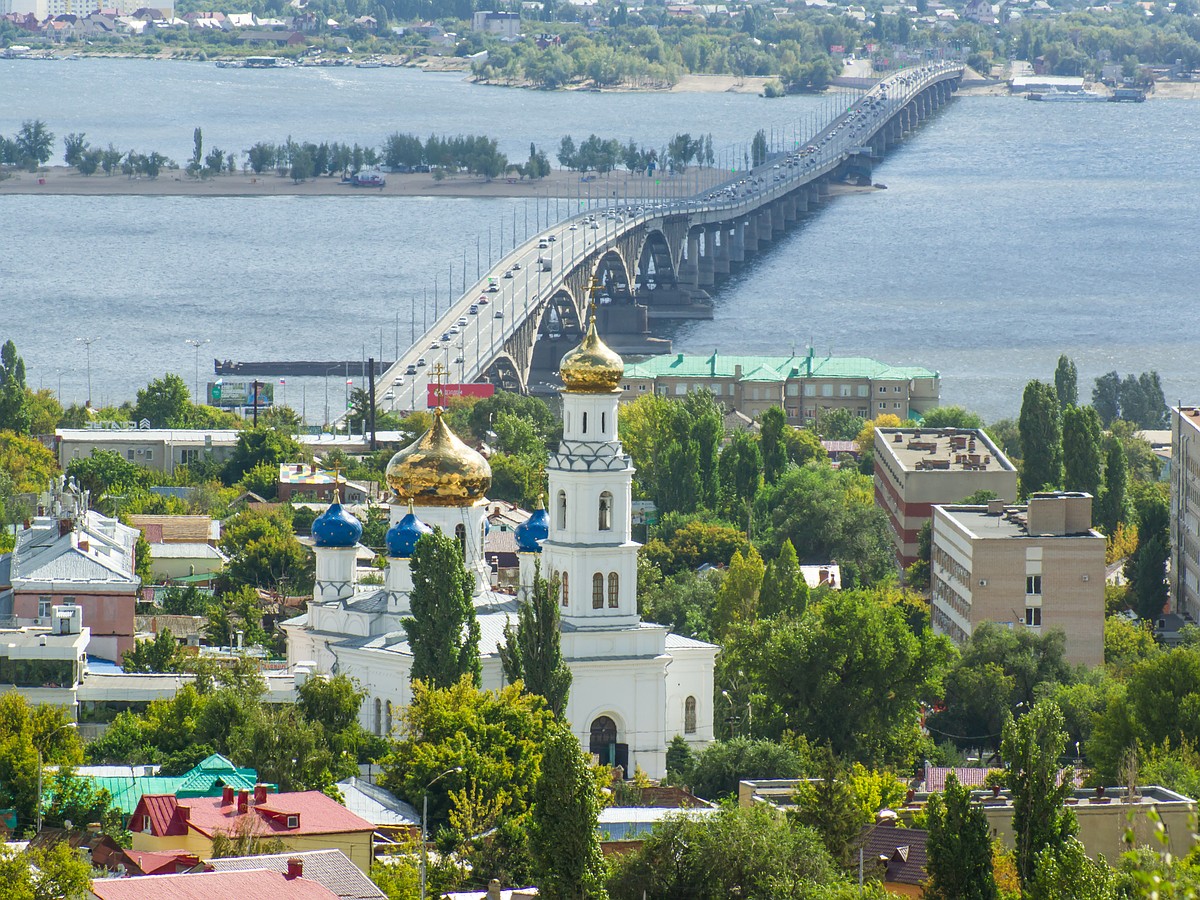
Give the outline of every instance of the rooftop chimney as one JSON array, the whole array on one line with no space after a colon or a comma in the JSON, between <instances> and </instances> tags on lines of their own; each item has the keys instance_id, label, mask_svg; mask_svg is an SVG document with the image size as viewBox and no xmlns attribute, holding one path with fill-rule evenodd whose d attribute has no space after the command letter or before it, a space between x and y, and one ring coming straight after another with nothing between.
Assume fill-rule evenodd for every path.
<instances>
[{"instance_id":1,"label":"rooftop chimney","mask_svg":"<svg viewBox=\"0 0 1200 900\"><path fill-rule=\"evenodd\" d=\"M491 879L488 884L486 895L486 900L499 900L502 896L500 883L498 879Z\"/></svg>"},{"instance_id":2,"label":"rooftop chimney","mask_svg":"<svg viewBox=\"0 0 1200 900\"><path fill-rule=\"evenodd\" d=\"M303 877L303 860L299 858L289 858L287 861L287 871L285 876L288 880L292 880Z\"/></svg>"},{"instance_id":3,"label":"rooftop chimney","mask_svg":"<svg viewBox=\"0 0 1200 900\"><path fill-rule=\"evenodd\" d=\"M190 820L190 807L179 805L181 806L177 806L177 811L180 818L185 822Z\"/></svg>"},{"instance_id":4,"label":"rooftop chimney","mask_svg":"<svg viewBox=\"0 0 1200 900\"><path fill-rule=\"evenodd\" d=\"M222 805L231 805L234 801L234 789L229 786L224 786L222 794Z\"/></svg>"},{"instance_id":5,"label":"rooftop chimney","mask_svg":"<svg viewBox=\"0 0 1200 900\"><path fill-rule=\"evenodd\" d=\"M254 790L254 802L257 804L262 804L266 802L267 798L267 786L264 784L256 784Z\"/></svg>"},{"instance_id":6,"label":"rooftop chimney","mask_svg":"<svg viewBox=\"0 0 1200 900\"><path fill-rule=\"evenodd\" d=\"M88 552L90 545L88 539L80 539L78 542L78 549L83 552Z\"/></svg>"},{"instance_id":7,"label":"rooftop chimney","mask_svg":"<svg viewBox=\"0 0 1200 900\"><path fill-rule=\"evenodd\" d=\"M249 792L245 790L238 791L237 809L239 814L243 814L248 811L249 801Z\"/></svg>"}]
</instances>

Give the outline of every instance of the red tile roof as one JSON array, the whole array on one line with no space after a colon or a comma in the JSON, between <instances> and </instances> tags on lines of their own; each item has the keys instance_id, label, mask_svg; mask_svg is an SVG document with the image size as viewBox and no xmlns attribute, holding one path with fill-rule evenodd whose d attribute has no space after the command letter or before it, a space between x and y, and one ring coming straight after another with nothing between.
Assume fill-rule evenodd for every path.
<instances>
[{"instance_id":1,"label":"red tile roof","mask_svg":"<svg viewBox=\"0 0 1200 900\"><path fill-rule=\"evenodd\" d=\"M264 803L255 805L253 793L249 794L248 812L239 815L236 794L233 803L225 803L222 797L177 798L172 795L145 795L135 811L130 830L141 830L141 814L148 813L151 817L151 831L155 836L182 835L190 828L208 837L221 833L235 833L244 827L243 821L249 819L251 830L255 833L274 836L327 834L374 831L373 824L349 811L343 806L320 792L269 793ZM290 817L295 817L295 826L288 827Z\"/></svg>"},{"instance_id":2,"label":"red tile roof","mask_svg":"<svg viewBox=\"0 0 1200 900\"><path fill-rule=\"evenodd\" d=\"M289 879L280 873L262 870L151 876L114 879L98 879L92 882L92 891L99 900L228 900L232 897L252 897L256 900L338 900L338 896L316 882L301 878Z\"/></svg>"},{"instance_id":3,"label":"red tile roof","mask_svg":"<svg viewBox=\"0 0 1200 900\"><path fill-rule=\"evenodd\" d=\"M173 874L187 870L198 865L201 859L194 854L180 850L171 850L159 852L127 850L122 853L128 871L132 874L150 875Z\"/></svg>"}]
</instances>

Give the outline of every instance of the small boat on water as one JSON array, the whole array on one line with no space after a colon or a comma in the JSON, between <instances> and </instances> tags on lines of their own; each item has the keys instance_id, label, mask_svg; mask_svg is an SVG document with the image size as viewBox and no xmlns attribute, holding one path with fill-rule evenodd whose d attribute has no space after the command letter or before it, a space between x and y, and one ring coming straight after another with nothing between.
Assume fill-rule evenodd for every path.
<instances>
[{"instance_id":1,"label":"small boat on water","mask_svg":"<svg viewBox=\"0 0 1200 900\"><path fill-rule=\"evenodd\" d=\"M1055 88L1046 91L1029 93L1025 99L1036 101L1049 102L1107 102L1109 98L1105 95L1097 92L1084 90L1072 91L1065 91Z\"/></svg>"},{"instance_id":2,"label":"small boat on water","mask_svg":"<svg viewBox=\"0 0 1200 900\"><path fill-rule=\"evenodd\" d=\"M361 69L377 69L383 67L381 62L372 60L367 60L356 63L356 68Z\"/></svg>"}]
</instances>

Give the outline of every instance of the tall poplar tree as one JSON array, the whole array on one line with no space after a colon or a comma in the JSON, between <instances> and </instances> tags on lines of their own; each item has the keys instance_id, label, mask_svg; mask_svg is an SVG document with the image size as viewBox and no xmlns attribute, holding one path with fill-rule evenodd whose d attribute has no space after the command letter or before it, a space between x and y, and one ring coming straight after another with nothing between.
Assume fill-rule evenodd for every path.
<instances>
[{"instance_id":1,"label":"tall poplar tree","mask_svg":"<svg viewBox=\"0 0 1200 900\"><path fill-rule=\"evenodd\" d=\"M30 408L26 386L26 378L25 365L12 340L7 340L0 350L0 430L7 430L22 434L28 433L31 420Z\"/></svg>"},{"instance_id":2,"label":"tall poplar tree","mask_svg":"<svg viewBox=\"0 0 1200 900\"><path fill-rule=\"evenodd\" d=\"M460 542L437 529L419 539L411 557L413 587L410 597L413 616L403 620L413 657L411 677L438 689L454 686L465 675L470 676L476 688L481 685L481 665L479 655L480 629L472 602L472 576L465 570Z\"/></svg>"},{"instance_id":3,"label":"tall poplar tree","mask_svg":"<svg viewBox=\"0 0 1200 900\"><path fill-rule=\"evenodd\" d=\"M763 463L763 476L767 484L773 484L786 467L788 462L784 434L787 427L785 416L782 408L772 406L763 412L760 418L760 445Z\"/></svg>"},{"instance_id":4,"label":"tall poplar tree","mask_svg":"<svg viewBox=\"0 0 1200 900\"><path fill-rule=\"evenodd\" d=\"M800 568L795 548L790 540L785 540L778 557L767 564L759 600L759 617L783 616L790 619L797 619L803 615L808 599L808 587Z\"/></svg>"},{"instance_id":5,"label":"tall poplar tree","mask_svg":"<svg viewBox=\"0 0 1200 900\"><path fill-rule=\"evenodd\" d=\"M1061 409L1064 413L1067 408L1078 404L1078 382L1077 369L1074 361L1062 354L1058 361L1054 378L1054 385Z\"/></svg>"},{"instance_id":6,"label":"tall poplar tree","mask_svg":"<svg viewBox=\"0 0 1200 900\"><path fill-rule=\"evenodd\" d=\"M1055 488L1062 483L1062 440L1060 414L1057 398L1053 386L1034 380L1026 385L1018 424L1023 452L1021 479L1021 492L1024 497L1048 487Z\"/></svg>"},{"instance_id":7,"label":"tall poplar tree","mask_svg":"<svg viewBox=\"0 0 1200 900\"><path fill-rule=\"evenodd\" d=\"M1053 701L1041 701L1019 720L1008 719L1003 728L1001 753L1008 766L1008 780L1013 806L1012 826L1015 840L1016 864L1022 886L1027 887L1032 879L1038 853L1047 848L1057 850L1076 834L1078 826L1074 813L1064 802L1073 790L1073 773L1068 769L1060 779L1059 759L1065 750L1068 738L1061 709Z\"/></svg>"},{"instance_id":8,"label":"tall poplar tree","mask_svg":"<svg viewBox=\"0 0 1200 900\"><path fill-rule=\"evenodd\" d=\"M498 647L506 679L510 684L521 680L526 691L543 697L556 718L563 719L572 680L572 673L563 660L561 652L560 617L558 600L560 588L558 577L547 580L540 575L540 561L536 565L532 594L529 600L519 605L517 626L514 632L510 621L504 627L505 642Z\"/></svg>"},{"instance_id":9,"label":"tall poplar tree","mask_svg":"<svg viewBox=\"0 0 1200 900\"><path fill-rule=\"evenodd\" d=\"M1169 598L1167 575L1167 562L1170 554L1169 531L1169 512L1166 500L1158 493L1148 493L1137 505L1138 530L1137 547L1126 561L1125 572L1135 610L1141 618L1153 621L1160 616Z\"/></svg>"},{"instance_id":10,"label":"tall poplar tree","mask_svg":"<svg viewBox=\"0 0 1200 900\"><path fill-rule=\"evenodd\" d=\"M1114 437L1110 441L1106 457L1104 480L1105 484L1100 498L1099 511L1094 519L1108 536L1115 534L1118 525L1127 519L1127 498L1128 464L1123 445Z\"/></svg>"},{"instance_id":11,"label":"tall poplar tree","mask_svg":"<svg viewBox=\"0 0 1200 900\"><path fill-rule=\"evenodd\" d=\"M564 723L550 729L545 740L540 774L534 790L530 848L540 895L550 900L601 900L607 896L604 885L605 867L597 830L598 816L604 805L601 782L601 773L591 767L581 748L579 741Z\"/></svg>"},{"instance_id":12,"label":"tall poplar tree","mask_svg":"<svg viewBox=\"0 0 1200 900\"><path fill-rule=\"evenodd\" d=\"M927 847L929 881L924 892L925 900L995 900L998 894L993 872L992 851L988 821L981 808L972 804L970 789L960 784L952 772L947 778L943 795L931 797L927 807L929 833Z\"/></svg>"},{"instance_id":13,"label":"tall poplar tree","mask_svg":"<svg viewBox=\"0 0 1200 900\"><path fill-rule=\"evenodd\" d=\"M1066 490L1086 492L1098 499L1102 480L1101 437L1101 427L1099 417L1093 408L1070 405L1064 410L1062 428L1062 453L1064 468L1064 486Z\"/></svg>"}]
</instances>

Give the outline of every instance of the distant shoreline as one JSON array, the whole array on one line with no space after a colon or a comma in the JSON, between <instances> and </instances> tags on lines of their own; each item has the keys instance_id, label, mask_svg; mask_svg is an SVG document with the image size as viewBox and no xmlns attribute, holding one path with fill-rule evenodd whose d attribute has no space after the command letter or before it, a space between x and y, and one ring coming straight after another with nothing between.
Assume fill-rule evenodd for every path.
<instances>
[{"instance_id":1,"label":"distant shoreline","mask_svg":"<svg viewBox=\"0 0 1200 900\"><path fill-rule=\"evenodd\" d=\"M122 174L84 176L68 166L51 166L34 173L16 172L0 182L0 197L14 195L248 197L299 196L479 198L647 198L662 190L655 179L622 171L593 176L586 182L578 172L555 170L546 178L534 180L485 179L468 175L447 176L439 182L432 174L387 174L384 188L353 187L327 175L296 184L290 177L271 174L256 175L244 173L224 174L204 179L190 178L179 170L166 170L156 179L132 179ZM685 174L661 180L668 190L677 185L686 194L695 193L698 177L701 189L721 182L727 174L713 169L691 169Z\"/></svg>"},{"instance_id":2,"label":"distant shoreline","mask_svg":"<svg viewBox=\"0 0 1200 900\"><path fill-rule=\"evenodd\" d=\"M429 174L388 175L385 188L352 188L335 178L323 177L297 184L289 178L275 175L226 174L202 180L192 179L175 170L165 172L156 179L133 180L123 175L82 176L72 168L57 165L34 173L20 172L0 182L0 196L112 196L238 198L295 196L304 197L396 197L462 199L497 198L562 199L588 198L601 199L637 201L654 198L661 187L645 176L614 172L585 183L576 172L556 170L543 180L509 182L502 178L489 182L474 176L454 176L438 182ZM694 170L664 182L668 189L673 185L685 196L715 185L725 179L726 173L712 169ZM870 192L873 188L831 184L832 194Z\"/></svg>"}]
</instances>

